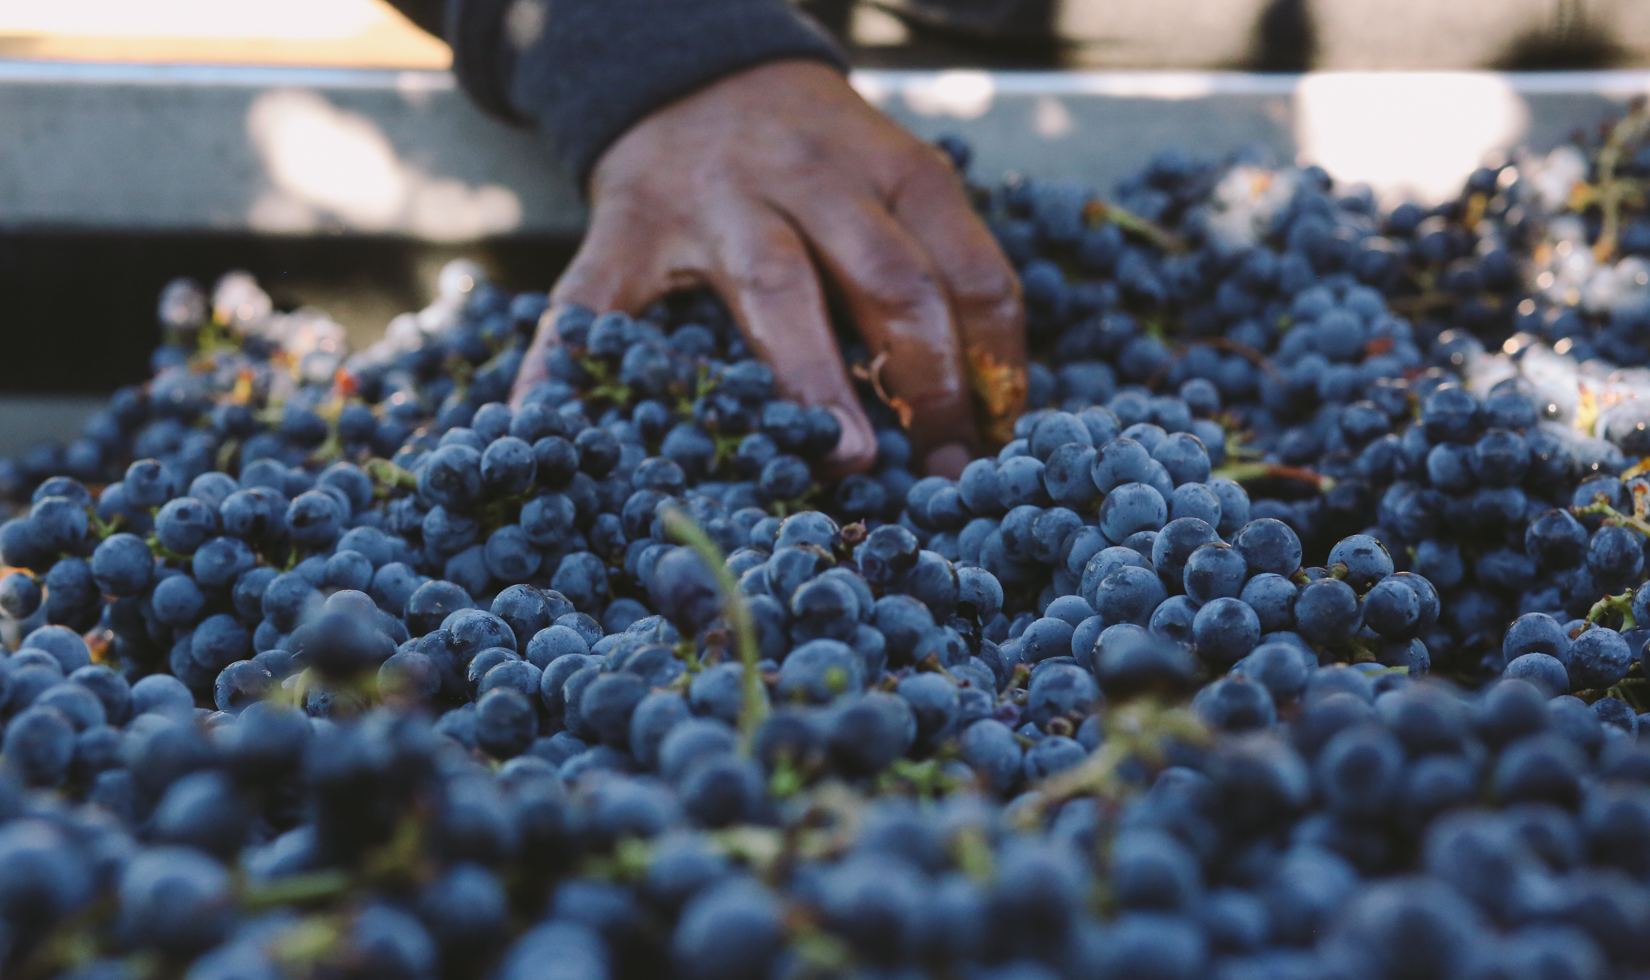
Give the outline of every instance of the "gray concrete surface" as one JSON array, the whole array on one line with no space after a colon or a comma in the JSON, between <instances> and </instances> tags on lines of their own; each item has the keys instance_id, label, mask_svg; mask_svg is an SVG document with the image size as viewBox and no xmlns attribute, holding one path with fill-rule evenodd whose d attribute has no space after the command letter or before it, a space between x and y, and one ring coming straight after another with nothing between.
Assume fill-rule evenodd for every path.
<instances>
[{"instance_id":1,"label":"gray concrete surface","mask_svg":"<svg viewBox=\"0 0 1650 980\"><path fill-rule=\"evenodd\" d=\"M401 234L435 241L459 241L524 231L576 234L582 218L578 197L536 135L497 123L473 110L447 73L247 67L96 65L0 61L0 229L40 227L157 231L194 230L304 234L342 232Z\"/></svg>"},{"instance_id":2,"label":"gray concrete surface","mask_svg":"<svg viewBox=\"0 0 1650 980\"><path fill-rule=\"evenodd\" d=\"M37 443L45 441L65 443L78 437L87 418L102 407L107 399L102 396L69 395L65 396L0 396L0 457L16 456Z\"/></svg>"},{"instance_id":3,"label":"gray concrete surface","mask_svg":"<svg viewBox=\"0 0 1650 980\"><path fill-rule=\"evenodd\" d=\"M858 65L887 68L932 68L962 65L1001 68L1236 70L1254 71L1429 70L1572 70L1650 66L1650 5L1638 0L1158 0L1147 3L1132 0L797 0L848 44Z\"/></svg>"},{"instance_id":4,"label":"gray concrete surface","mask_svg":"<svg viewBox=\"0 0 1650 980\"><path fill-rule=\"evenodd\" d=\"M1535 73L1455 72L1332 72L1286 75L1204 72L1077 72L1061 73L909 72L859 72L855 79L862 92L909 128L926 138L950 131L967 137L976 148L976 174L989 178L1012 168L1040 178L1075 179L1105 191L1166 144L1215 156L1249 144L1266 148L1278 162L1319 163L1339 180L1369 183L1389 199L1451 196L1474 166L1518 148L1543 153L1569 139L1574 130L1619 114L1630 99L1650 92L1650 71Z\"/></svg>"},{"instance_id":5,"label":"gray concrete surface","mask_svg":"<svg viewBox=\"0 0 1650 980\"><path fill-rule=\"evenodd\" d=\"M278 235L369 234L455 242L515 234L576 236L585 215L577 195L538 136L481 117L443 73L355 70L69 65L0 61L0 230L48 229L138 232L223 231ZM1488 72L1253 74L1210 72L929 72L868 70L853 76L863 93L924 137L954 131L975 143L982 177L1013 167L1043 178L1069 178L1106 188L1164 143L1217 154L1253 142L1269 148L1280 161L1312 160L1344 179L1366 181L1389 195L1437 196L1488 155L1521 144L1544 150L1650 89L1650 71L1525 74Z\"/></svg>"}]
</instances>

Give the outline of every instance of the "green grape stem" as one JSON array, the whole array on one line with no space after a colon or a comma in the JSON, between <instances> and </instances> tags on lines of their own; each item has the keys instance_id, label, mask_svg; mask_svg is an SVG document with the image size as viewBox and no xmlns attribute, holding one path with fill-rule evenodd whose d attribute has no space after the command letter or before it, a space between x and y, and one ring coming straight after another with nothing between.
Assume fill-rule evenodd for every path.
<instances>
[{"instance_id":1,"label":"green grape stem","mask_svg":"<svg viewBox=\"0 0 1650 980\"><path fill-rule=\"evenodd\" d=\"M1585 622L1590 625L1596 624L1611 613L1619 614L1622 620L1622 630L1631 629L1637 626L1636 619L1632 611L1633 591L1629 590L1619 595L1608 595L1595 602L1586 615Z\"/></svg>"},{"instance_id":2,"label":"green grape stem","mask_svg":"<svg viewBox=\"0 0 1650 980\"><path fill-rule=\"evenodd\" d=\"M1650 127L1650 114L1643 105L1637 105L1613 126L1597 158L1595 181L1586 187L1585 202L1598 206L1601 217L1600 229L1594 246L1595 257L1601 262L1613 260L1617 249L1623 204L1641 204L1645 193L1642 184L1630 178L1618 176L1617 171L1623 157Z\"/></svg>"},{"instance_id":3,"label":"green grape stem","mask_svg":"<svg viewBox=\"0 0 1650 980\"><path fill-rule=\"evenodd\" d=\"M332 898L348 891L352 884L351 877L342 870L330 869L320 871L299 873L276 878L264 883L248 886L240 898L243 909L258 910L294 904L306 904Z\"/></svg>"},{"instance_id":4,"label":"green grape stem","mask_svg":"<svg viewBox=\"0 0 1650 980\"><path fill-rule=\"evenodd\" d=\"M632 394L629 386L617 380L607 365L597 357L584 357L579 362L597 383L588 389L587 394L592 399L604 399L619 405L630 405Z\"/></svg>"},{"instance_id":5,"label":"green grape stem","mask_svg":"<svg viewBox=\"0 0 1650 980\"><path fill-rule=\"evenodd\" d=\"M748 756L752 751L756 729L767 714L767 703L758 665L759 650L754 622L732 575L726 568L725 559L716 543L682 509L671 507L664 511L663 518L667 536L692 549L713 573L722 603L723 614L733 628L742 666L742 701L738 727L740 750Z\"/></svg>"},{"instance_id":6,"label":"green grape stem","mask_svg":"<svg viewBox=\"0 0 1650 980\"><path fill-rule=\"evenodd\" d=\"M240 448L240 440L231 438L224 441L218 450L215 459L217 469L224 472L231 472L236 456Z\"/></svg>"},{"instance_id":7,"label":"green grape stem","mask_svg":"<svg viewBox=\"0 0 1650 980\"><path fill-rule=\"evenodd\" d=\"M1207 729L1188 711L1182 708L1166 708L1148 699L1120 706L1104 715L1106 736L1099 748L1081 764L1048 780L1041 788L1040 810L1046 814L1065 801L1079 796L1090 795L1113 800L1121 798L1126 792L1125 782L1119 773L1125 763L1136 758L1154 765L1160 762L1167 745L1172 739L1200 745L1208 739Z\"/></svg>"},{"instance_id":8,"label":"green grape stem","mask_svg":"<svg viewBox=\"0 0 1650 980\"><path fill-rule=\"evenodd\" d=\"M1331 490L1335 484L1334 479L1309 469L1258 462L1242 462L1218 468L1211 474L1212 478L1225 478L1241 484L1264 479L1287 479L1313 484L1320 492Z\"/></svg>"},{"instance_id":9,"label":"green grape stem","mask_svg":"<svg viewBox=\"0 0 1650 980\"><path fill-rule=\"evenodd\" d=\"M177 552L165 547L160 541L157 534L152 533L146 538L146 543L153 555L168 560L180 562L188 561L191 556Z\"/></svg>"},{"instance_id":10,"label":"green grape stem","mask_svg":"<svg viewBox=\"0 0 1650 980\"><path fill-rule=\"evenodd\" d=\"M95 535L100 542L118 532L123 525L125 520L123 515L117 514L108 522L103 521L97 514L95 508L87 506L86 510L90 525Z\"/></svg>"},{"instance_id":11,"label":"green grape stem","mask_svg":"<svg viewBox=\"0 0 1650 980\"><path fill-rule=\"evenodd\" d=\"M1115 224L1122 230L1140 237L1164 252L1173 254L1185 251L1187 246L1179 237L1162 226L1113 202L1092 199L1085 208L1085 217L1090 227L1096 227L1107 222Z\"/></svg>"},{"instance_id":12,"label":"green grape stem","mask_svg":"<svg viewBox=\"0 0 1650 980\"><path fill-rule=\"evenodd\" d=\"M417 490L417 477L411 472L388 460L373 457L362 464L362 468L380 491L385 495L396 489Z\"/></svg>"},{"instance_id":13,"label":"green grape stem","mask_svg":"<svg viewBox=\"0 0 1650 980\"><path fill-rule=\"evenodd\" d=\"M1606 524L1628 528L1650 538L1650 521L1640 516L1624 514L1609 504L1605 495L1601 493L1595 495L1593 504L1582 507L1572 507L1571 512L1576 516L1602 516Z\"/></svg>"}]
</instances>

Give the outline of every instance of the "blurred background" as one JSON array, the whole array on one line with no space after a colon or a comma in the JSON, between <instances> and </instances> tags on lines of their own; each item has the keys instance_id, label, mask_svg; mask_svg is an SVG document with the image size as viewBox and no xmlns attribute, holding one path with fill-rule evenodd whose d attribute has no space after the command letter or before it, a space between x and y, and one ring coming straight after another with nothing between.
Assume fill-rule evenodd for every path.
<instances>
[{"instance_id":1,"label":"blurred background","mask_svg":"<svg viewBox=\"0 0 1650 980\"><path fill-rule=\"evenodd\" d=\"M1547 70L1641 65L1650 49L1650 6L1636 0L1161 0L1146 4L1122 0L804 0L802 6L855 51L856 62L871 67L928 68L961 66L1040 69L1235 69L1253 71L1467 69ZM15 59L110 62L286 65L440 70L450 62L446 47L380 0L97 0L0 0L0 56Z\"/></svg>"},{"instance_id":2,"label":"blurred background","mask_svg":"<svg viewBox=\"0 0 1650 980\"><path fill-rule=\"evenodd\" d=\"M381 0L0 0L0 454L15 453L36 439L71 435L103 394L147 376L157 290L178 274L210 281L231 268L250 269L283 307L319 306L365 343L397 312L421 306L443 261L469 255L511 288L547 288L577 242L583 205L539 138L481 117L450 81L448 49ZM1310 158L1343 179L1369 182L1388 198L1446 194L1485 154L1563 141L1575 119L1597 118L1650 85L1650 9L1647 0L866 0L809 0L803 5L850 48L861 92L924 136L957 131L975 142L979 175L990 180L1011 166L1041 178L1077 179L1101 190L1166 143L1214 156L1254 142L1283 162Z\"/></svg>"}]
</instances>

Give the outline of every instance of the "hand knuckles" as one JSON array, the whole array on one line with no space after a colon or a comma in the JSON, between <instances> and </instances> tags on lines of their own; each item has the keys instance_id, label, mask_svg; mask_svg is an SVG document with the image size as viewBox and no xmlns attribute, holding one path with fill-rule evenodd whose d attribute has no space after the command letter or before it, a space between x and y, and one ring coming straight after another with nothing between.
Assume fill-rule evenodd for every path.
<instances>
[{"instance_id":1,"label":"hand knuckles","mask_svg":"<svg viewBox=\"0 0 1650 980\"><path fill-rule=\"evenodd\" d=\"M906 179L920 181L950 180L955 178L955 172L944 153L936 147L924 141L914 140L906 148L900 160L904 167Z\"/></svg>"},{"instance_id":2,"label":"hand knuckles","mask_svg":"<svg viewBox=\"0 0 1650 980\"><path fill-rule=\"evenodd\" d=\"M925 143L915 148L914 152L907 158L902 183L906 189L916 191L920 197L931 199L944 195L960 194L964 188L961 178L941 150Z\"/></svg>"},{"instance_id":3,"label":"hand knuckles","mask_svg":"<svg viewBox=\"0 0 1650 980\"><path fill-rule=\"evenodd\" d=\"M802 186L813 186L817 181L840 173L843 167L834 147L826 142L810 134L801 134L778 147L776 160L788 180L814 182Z\"/></svg>"},{"instance_id":4,"label":"hand knuckles","mask_svg":"<svg viewBox=\"0 0 1650 980\"><path fill-rule=\"evenodd\" d=\"M994 315L1010 320L1017 318L1022 301L1021 285L1017 276L1001 262L993 259L980 260L964 261L950 284L953 302L960 308L973 313Z\"/></svg>"},{"instance_id":5,"label":"hand knuckles","mask_svg":"<svg viewBox=\"0 0 1650 980\"><path fill-rule=\"evenodd\" d=\"M750 254L737 256L728 263L727 273L737 291L759 295L779 295L812 288L815 284L814 270L805 258L787 249L782 250L771 246L753 250Z\"/></svg>"},{"instance_id":6,"label":"hand knuckles","mask_svg":"<svg viewBox=\"0 0 1650 980\"><path fill-rule=\"evenodd\" d=\"M862 269L855 274L856 285L867 303L885 316L905 318L922 316L930 312L943 301L931 272L919 262L907 255L873 255Z\"/></svg>"}]
</instances>

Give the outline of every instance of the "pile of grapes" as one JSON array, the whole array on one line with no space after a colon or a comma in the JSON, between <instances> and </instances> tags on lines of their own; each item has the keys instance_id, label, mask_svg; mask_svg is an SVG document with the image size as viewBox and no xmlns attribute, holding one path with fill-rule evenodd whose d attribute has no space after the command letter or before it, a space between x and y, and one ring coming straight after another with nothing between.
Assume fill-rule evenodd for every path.
<instances>
[{"instance_id":1,"label":"pile of grapes","mask_svg":"<svg viewBox=\"0 0 1650 980\"><path fill-rule=\"evenodd\" d=\"M576 309L560 314L546 381L507 406L546 296L502 292L464 262L444 270L433 306L395 319L379 344L350 354L338 326L313 311L279 312L247 275L166 288L152 381L117 393L77 441L0 463L0 611L0 970L7 978L481 980L1061 980L1601 980L1650 972L1650 750L1637 742L1650 694L1641 660L1650 620L1650 263L1648 112L1639 105L1588 142L1476 172L1454 202L1382 212L1368 193L1243 153L1215 163L1167 150L1109 195L1016 177L970 189L1023 279L1034 358L1013 440L952 480L916 474L897 410L862 392L879 437L875 468L831 484L821 474L841 432L833 414L785 401L713 296L678 294L637 316ZM872 353L844 340L844 358L865 368ZM966 175L967 146L940 143Z\"/></svg>"}]
</instances>

